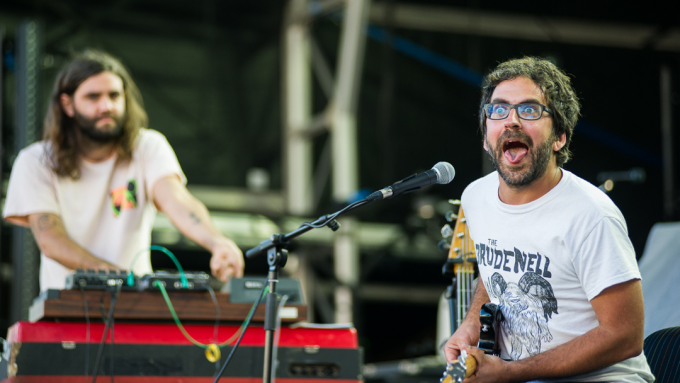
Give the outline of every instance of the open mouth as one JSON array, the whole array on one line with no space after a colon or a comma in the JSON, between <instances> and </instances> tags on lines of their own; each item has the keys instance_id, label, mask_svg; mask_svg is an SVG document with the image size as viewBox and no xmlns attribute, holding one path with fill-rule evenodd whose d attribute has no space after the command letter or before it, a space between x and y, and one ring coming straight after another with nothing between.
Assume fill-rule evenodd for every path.
<instances>
[{"instance_id":1,"label":"open mouth","mask_svg":"<svg viewBox=\"0 0 680 383\"><path fill-rule=\"evenodd\" d=\"M507 161L511 164L518 164L525 158L528 153L529 148L528 145L518 140L514 140L510 139L505 141L502 148L505 157Z\"/></svg>"}]
</instances>

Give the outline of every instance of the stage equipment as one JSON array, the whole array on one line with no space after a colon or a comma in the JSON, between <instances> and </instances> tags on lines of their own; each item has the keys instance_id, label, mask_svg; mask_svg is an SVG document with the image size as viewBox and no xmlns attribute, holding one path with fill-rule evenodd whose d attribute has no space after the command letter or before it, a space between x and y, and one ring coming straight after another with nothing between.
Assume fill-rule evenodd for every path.
<instances>
[{"instance_id":1,"label":"stage equipment","mask_svg":"<svg viewBox=\"0 0 680 383\"><path fill-rule=\"evenodd\" d=\"M83 269L77 269L74 273L67 276L65 282L65 289L79 289L81 288L89 290L104 290L112 288L120 284L123 291L124 290L132 290L134 291L139 289L139 278L136 276L133 277L133 283L130 287L125 283L129 276L128 272L124 270L120 272L120 273L114 270L107 272L103 270L96 271L92 269L85 270Z\"/></svg>"},{"instance_id":2,"label":"stage equipment","mask_svg":"<svg viewBox=\"0 0 680 383\"><path fill-rule=\"evenodd\" d=\"M117 383L153 383L157 382L188 383L213 382L216 366L207 359L203 350L191 344L174 325L149 323L115 323L115 353L112 359L110 353L111 344L107 344L99 380L108 380L112 372ZM104 332L104 323L94 323L90 325L89 340L85 323L59 323L45 321L36 323L18 322L10 328L8 339L10 346L9 368L10 374L2 383L25 383L42 382L63 383L84 380L85 362L89 361L89 371L92 371L95 347ZM361 383L362 352L358 345L356 330L352 328L332 329L296 328L282 327L279 343L277 377L280 383ZM265 334L262 326L253 326L246 333L230 367L221 381L236 383L257 382L261 374L264 339ZM206 342L215 341L214 325L184 325L193 337ZM218 339L222 342L238 331L238 326L219 326ZM116 370L111 371L111 360ZM229 351L230 347L225 347L223 353Z\"/></svg>"},{"instance_id":3,"label":"stage equipment","mask_svg":"<svg viewBox=\"0 0 680 383\"><path fill-rule=\"evenodd\" d=\"M204 272L189 271L183 274L186 281L186 286L183 287L182 274L174 272L169 272L160 270L153 273L144 275L140 278L139 285L139 290L160 290L154 283L158 282L164 286L166 290L207 290L209 283L209 275Z\"/></svg>"},{"instance_id":4,"label":"stage equipment","mask_svg":"<svg viewBox=\"0 0 680 383\"><path fill-rule=\"evenodd\" d=\"M642 168L637 167L627 171L601 172L597 174L597 180L600 184L599 189L606 193L610 192L613 189L615 182L630 182L636 184L644 183L646 179L646 171Z\"/></svg>"},{"instance_id":5,"label":"stage equipment","mask_svg":"<svg viewBox=\"0 0 680 383\"><path fill-rule=\"evenodd\" d=\"M229 300L233 303L253 303L257 298L260 290L265 282L262 278L253 278L245 277L243 278L233 278L228 281ZM287 305L295 304L300 305L304 304L302 291L299 280L288 278L280 278L277 286L279 295L288 296Z\"/></svg>"},{"instance_id":6,"label":"stage equipment","mask_svg":"<svg viewBox=\"0 0 680 383\"><path fill-rule=\"evenodd\" d=\"M420 175L414 175L370 195L364 199L353 203L335 213L323 216L311 223L305 222L298 229L286 234L274 234L268 239L261 242L258 246L247 251L246 256L251 258L267 251L267 260L269 267L268 281L269 285L269 291L266 298L265 321L264 326L265 334L263 383L271 383L273 370L272 365L272 351L276 312L276 289L280 268L284 267L287 260L287 250L288 242L314 228L320 228L327 226L334 231L338 230L341 225L334 219L346 212L379 199L388 198L395 195L407 193L433 183L447 183L451 181L455 173L453 166L445 162L439 162L431 170Z\"/></svg>"},{"instance_id":7,"label":"stage equipment","mask_svg":"<svg viewBox=\"0 0 680 383\"><path fill-rule=\"evenodd\" d=\"M32 322L48 320L84 320L86 315L90 318L101 318L99 307L101 301L108 308L110 301L110 293L99 290L47 290L35 299L29 311L29 320ZM114 320L140 321L138 320L172 321L173 318L163 297L158 291L121 291L118 297L114 313ZM180 320L195 321L207 321L214 322L216 317L216 310L215 305L208 291L168 291L168 295ZM244 321L251 307L250 303L231 303L229 294L216 292L215 296L219 306L221 321ZM291 303L286 306L286 317L282 318L283 322L295 322L307 320L307 305ZM264 307L258 307L254 314L253 322L264 322ZM84 302L87 302L87 315Z\"/></svg>"},{"instance_id":8,"label":"stage equipment","mask_svg":"<svg viewBox=\"0 0 680 383\"><path fill-rule=\"evenodd\" d=\"M447 184L451 182L455 176L455 170L453 166L446 162L439 162L429 170L420 174L414 174L387 187L373 193L369 195L366 199L371 201L390 198L398 195L412 192L433 184Z\"/></svg>"}]
</instances>

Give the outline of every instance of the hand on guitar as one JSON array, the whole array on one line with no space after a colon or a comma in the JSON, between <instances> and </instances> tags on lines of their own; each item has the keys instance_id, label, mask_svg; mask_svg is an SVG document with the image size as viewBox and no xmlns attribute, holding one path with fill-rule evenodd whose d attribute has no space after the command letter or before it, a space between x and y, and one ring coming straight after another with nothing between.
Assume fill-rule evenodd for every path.
<instances>
[{"instance_id":1,"label":"hand on guitar","mask_svg":"<svg viewBox=\"0 0 680 383\"><path fill-rule=\"evenodd\" d=\"M468 355L466 350L463 349L456 362L452 363L447 363L446 369L439 383L461 383L466 378L471 376L476 370L477 366L476 359L473 357Z\"/></svg>"},{"instance_id":2,"label":"hand on guitar","mask_svg":"<svg viewBox=\"0 0 680 383\"><path fill-rule=\"evenodd\" d=\"M472 357L476 359L477 363L477 368L473 375L463 381L466 383L482 383L486 382L495 383L503 383L510 382L508 371L509 366L508 362L496 356L486 354L478 348L473 346L464 345L463 349L469 354L468 357Z\"/></svg>"},{"instance_id":3,"label":"hand on guitar","mask_svg":"<svg viewBox=\"0 0 680 383\"><path fill-rule=\"evenodd\" d=\"M479 339L480 329L479 322L475 323L466 319L449 339L446 344L444 349L447 362L455 362L464 346L476 345Z\"/></svg>"}]
</instances>

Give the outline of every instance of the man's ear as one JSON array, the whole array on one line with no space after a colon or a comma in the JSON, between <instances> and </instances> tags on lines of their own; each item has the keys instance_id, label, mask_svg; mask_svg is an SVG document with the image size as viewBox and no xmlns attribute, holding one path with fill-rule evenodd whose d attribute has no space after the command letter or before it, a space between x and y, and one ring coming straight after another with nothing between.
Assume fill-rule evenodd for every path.
<instances>
[{"instance_id":1,"label":"man's ear","mask_svg":"<svg viewBox=\"0 0 680 383\"><path fill-rule=\"evenodd\" d=\"M74 117L74 111L73 98L64 93L63 92L60 96L60 102L62 109L66 115L72 118Z\"/></svg>"},{"instance_id":2,"label":"man's ear","mask_svg":"<svg viewBox=\"0 0 680 383\"><path fill-rule=\"evenodd\" d=\"M487 145L486 134L483 139L483 147L486 152L489 152L488 143Z\"/></svg>"},{"instance_id":3,"label":"man's ear","mask_svg":"<svg viewBox=\"0 0 680 383\"><path fill-rule=\"evenodd\" d=\"M563 133L553 144L553 151L559 151L566 143L566 133Z\"/></svg>"}]
</instances>

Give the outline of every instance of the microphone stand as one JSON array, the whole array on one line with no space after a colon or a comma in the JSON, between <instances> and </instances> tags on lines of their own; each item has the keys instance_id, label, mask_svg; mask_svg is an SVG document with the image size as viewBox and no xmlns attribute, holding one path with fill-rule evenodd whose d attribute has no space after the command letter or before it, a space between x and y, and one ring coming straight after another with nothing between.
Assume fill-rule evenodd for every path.
<instances>
[{"instance_id":1,"label":"microphone stand","mask_svg":"<svg viewBox=\"0 0 680 383\"><path fill-rule=\"evenodd\" d=\"M265 304L265 318L264 325L265 335L264 358L263 383L271 383L274 372L272 356L273 356L273 348L274 334L276 326L276 289L280 268L284 267L286 263L288 255L287 247L290 240L299 236L309 231L314 228L319 228L327 226L334 231L339 230L340 224L334 219L344 213L365 204L372 202L372 200L364 199L351 204L333 214L323 216L311 223L304 222L298 229L286 234L274 234L268 239L262 242L256 247L251 249L246 252L246 257L252 258L265 252L267 253L267 262L269 266L268 273L268 277L269 291L266 297Z\"/></svg>"}]
</instances>

